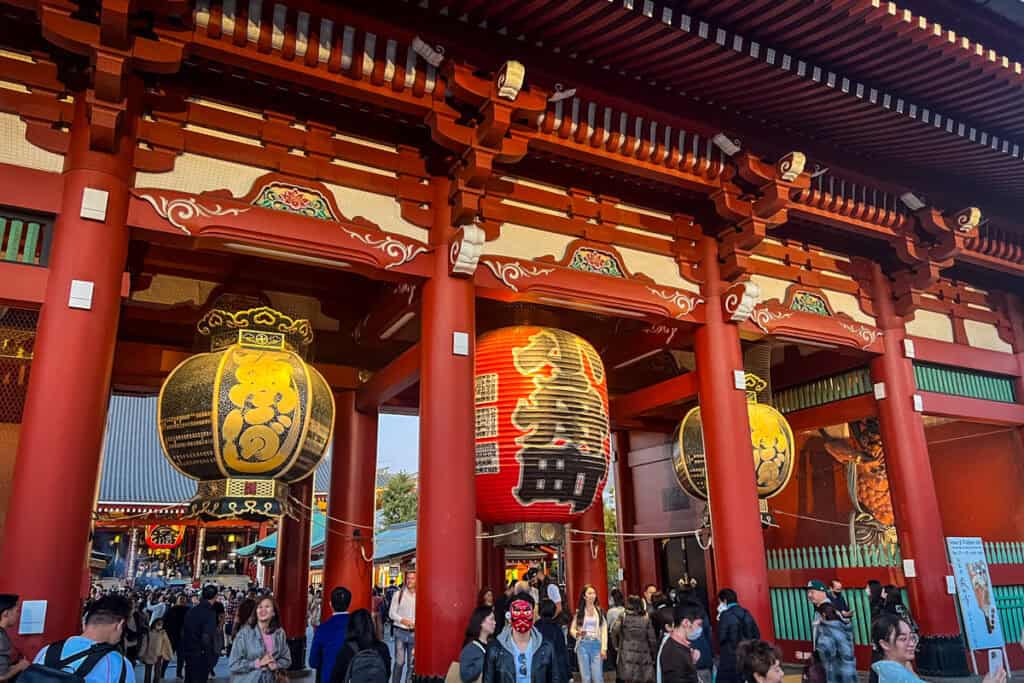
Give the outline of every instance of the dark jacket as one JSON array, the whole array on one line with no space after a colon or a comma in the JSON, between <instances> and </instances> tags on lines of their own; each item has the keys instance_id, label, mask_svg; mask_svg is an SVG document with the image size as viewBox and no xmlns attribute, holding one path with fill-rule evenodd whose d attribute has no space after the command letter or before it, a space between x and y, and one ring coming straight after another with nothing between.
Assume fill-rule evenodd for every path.
<instances>
[{"instance_id":1,"label":"dark jacket","mask_svg":"<svg viewBox=\"0 0 1024 683\"><path fill-rule=\"evenodd\" d=\"M741 641L760 638L760 631L753 617L746 609L739 605L733 605L719 615L718 631L719 647L719 665L716 680L722 683L739 683L741 677L738 672L737 655L737 647Z\"/></svg>"},{"instance_id":2,"label":"dark jacket","mask_svg":"<svg viewBox=\"0 0 1024 683\"><path fill-rule=\"evenodd\" d=\"M544 641L550 643L553 649L556 668L555 683L563 683L570 680L570 670L568 650L564 633L558 619L542 619L534 626L541 634Z\"/></svg>"},{"instance_id":3,"label":"dark jacket","mask_svg":"<svg viewBox=\"0 0 1024 683\"><path fill-rule=\"evenodd\" d=\"M323 683L344 683L349 665L357 653L354 647L355 643L353 640L351 646L348 641L341 647L333 664L333 669L330 681L324 679ZM373 647L383 659L384 663L385 671L391 671L391 657L387 646L384 642L377 641Z\"/></svg>"},{"instance_id":4,"label":"dark jacket","mask_svg":"<svg viewBox=\"0 0 1024 683\"><path fill-rule=\"evenodd\" d=\"M189 609L187 605L174 605L168 608L165 614L164 621L165 629L171 641L176 650L181 639L185 616Z\"/></svg>"},{"instance_id":5,"label":"dark jacket","mask_svg":"<svg viewBox=\"0 0 1024 683\"><path fill-rule=\"evenodd\" d=\"M474 640L465 644L460 654L460 678L465 683L470 683L481 677L483 672L486 650L486 646L478 640Z\"/></svg>"},{"instance_id":6,"label":"dark jacket","mask_svg":"<svg viewBox=\"0 0 1024 683\"><path fill-rule=\"evenodd\" d=\"M655 681L654 657L657 651L655 634L649 618L645 615L626 613L613 625L610 639L618 653L616 670L618 679L638 682Z\"/></svg>"},{"instance_id":7,"label":"dark jacket","mask_svg":"<svg viewBox=\"0 0 1024 683\"><path fill-rule=\"evenodd\" d=\"M334 615L316 627L309 654L309 665L317 671L319 681L326 683L330 681L336 659L340 650L345 642L349 617L349 613L345 612Z\"/></svg>"},{"instance_id":8,"label":"dark jacket","mask_svg":"<svg viewBox=\"0 0 1024 683\"><path fill-rule=\"evenodd\" d=\"M485 658L483 683L516 683L519 650L512 638L512 629L506 629L489 645ZM543 637L539 631L533 628L528 649L532 654L530 677L531 683L562 683L556 680L556 666L553 648Z\"/></svg>"},{"instance_id":9,"label":"dark jacket","mask_svg":"<svg viewBox=\"0 0 1024 683\"><path fill-rule=\"evenodd\" d=\"M692 649L675 641L671 637L667 637L662 641L656 665L660 666L661 683L698 683L697 669L693 661Z\"/></svg>"},{"instance_id":10,"label":"dark jacket","mask_svg":"<svg viewBox=\"0 0 1024 683\"><path fill-rule=\"evenodd\" d=\"M209 602L201 601L198 605L188 610L184 619L181 644L182 651L187 659L196 659L201 658L208 662L211 668L215 665L220 654L215 648L215 636L217 629L217 617Z\"/></svg>"}]
</instances>

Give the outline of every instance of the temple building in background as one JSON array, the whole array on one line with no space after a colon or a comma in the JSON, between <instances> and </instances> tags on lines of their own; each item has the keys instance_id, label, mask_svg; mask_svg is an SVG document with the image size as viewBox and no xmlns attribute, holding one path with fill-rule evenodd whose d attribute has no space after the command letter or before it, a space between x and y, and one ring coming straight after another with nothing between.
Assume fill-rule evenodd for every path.
<instances>
[{"instance_id":1,"label":"temple building in background","mask_svg":"<svg viewBox=\"0 0 1024 683\"><path fill-rule=\"evenodd\" d=\"M456 653L479 586L502 587L511 561L545 547L563 563L571 601L584 583L630 592L692 580L709 595L731 586L789 662L801 661L812 646L807 581L840 578L851 590L872 578L904 588L922 637L918 670L938 676L985 672L989 659L973 652L1005 643L1012 667L1024 666L1024 508L1015 503L1024 484L1024 218L1024 51L1021 3L942 0L560 0L357 0L343 4L296 0L178 0L174 2L15 0L0 5L0 591L48 602L43 632L19 636L22 652L75 632L91 575L121 564L171 581L250 571L249 557L275 557L269 575L292 646L301 649L310 579L353 588L353 609L367 607L384 559L419 571L416 679L441 680ZM391 412L419 415L418 515L383 556L375 516L377 416ZM613 472L622 576L608 576L601 492ZM852 590L858 663L869 663L867 607ZM312 542L322 512L323 548Z\"/></svg>"}]
</instances>

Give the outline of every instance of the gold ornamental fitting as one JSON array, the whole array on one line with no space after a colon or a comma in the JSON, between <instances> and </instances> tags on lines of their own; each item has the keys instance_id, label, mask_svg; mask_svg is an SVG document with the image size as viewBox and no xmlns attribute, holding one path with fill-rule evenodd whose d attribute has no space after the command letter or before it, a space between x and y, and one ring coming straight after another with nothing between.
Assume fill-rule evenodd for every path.
<instances>
[{"instance_id":1,"label":"gold ornamental fitting","mask_svg":"<svg viewBox=\"0 0 1024 683\"><path fill-rule=\"evenodd\" d=\"M236 311L216 308L209 311L198 321L197 328L199 334L210 338L210 351L217 351L236 344L252 348L287 349L305 357L313 338L313 329L308 319L294 318L267 306L262 306Z\"/></svg>"}]
</instances>

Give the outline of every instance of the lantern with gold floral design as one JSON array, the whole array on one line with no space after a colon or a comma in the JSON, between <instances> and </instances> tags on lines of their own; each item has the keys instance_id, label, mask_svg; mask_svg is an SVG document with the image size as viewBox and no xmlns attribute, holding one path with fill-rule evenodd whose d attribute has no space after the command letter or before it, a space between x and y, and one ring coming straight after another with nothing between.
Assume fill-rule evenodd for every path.
<instances>
[{"instance_id":1,"label":"lantern with gold floral design","mask_svg":"<svg viewBox=\"0 0 1024 683\"><path fill-rule=\"evenodd\" d=\"M264 305L237 311L218 307L224 298L198 322L199 334L210 339L211 351L190 357L170 372L160 392L157 417L162 448L175 469L199 482L196 497L190 502L191 513L212 517L246 517L275 516L290 512L288 485L312 475L325 453L332 434L335 405L328 383L304 358L313 336L308 320L295 319Z\"/></svg>"},{"instance_id":2,"label":"lantern with gold floral design","mask_svg":"<svg viewBox=\"0 0 1024 683\"><path fill-rule=\"evenodd\" d=\"M791 428L784 416L771 405L757 402L757 396L767 385L763 379L749 372L745 376L748 416L758 496L763 525L772 523L767 500L781 492L788 483L794 469L795 441ZM704 501L708 500L705 444L702 431L701 410L699 406L688 411L677 429L673 458L677 479L681 487L690 495Z\"/></svg>"},{"instance_id":3,"label":"lantern with gold floral design","mask_svg":"<svg viewBox=\"0 0 1024 683\"><path fill-rule=\"evenodd\" d=\"M570 332L547 327L521 326L498 329L479 338L475 355L476 457L476 484L478 519L489 524L532 522L566 523L579 516L599 499L607 477L610 443L607 390L603 364L597 352L587 341Z\"/></svg>"}]
</instances>

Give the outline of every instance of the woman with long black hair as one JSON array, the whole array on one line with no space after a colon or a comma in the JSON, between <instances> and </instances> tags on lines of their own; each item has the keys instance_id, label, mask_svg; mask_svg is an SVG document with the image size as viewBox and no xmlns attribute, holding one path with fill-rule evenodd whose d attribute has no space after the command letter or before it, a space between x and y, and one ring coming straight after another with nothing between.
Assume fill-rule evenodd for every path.
<instances>
[{"instance_id":1,"label":"woman with long black hair","mask_svg":"<svg viewBox=\"0 0 1024 683\"><path fill-rule=\"evenodd\" d=\"M377 679L382 672L385 681L391 669L391 657L387 645L378 638L371 614L367 609L360 609L351 614L347 625L345 642L338 653L333 670L330 683L344 683L349 680L349 670L357 656L364 652L376 653L378 660L371 656L365 658L367 674L353 672L352 683L359 683L370 672L374 672Z\"/></svg>"},{"instance_id":2,"label":"woman with long black hair","mask_svg":"<svg viewBox=\"0 0 1024 683\"><path fill-rule=\"evenodd\" d=\"M480 606L475 609L471 616L465 634L464 644L460 656L460 677L463 683L470 683L477 680L482 676L486 650L496 628L495 616L492 607Z\"/></svg>"},{"instance_id":3,"label":"woman with long black hair","mask_svg":"<svg viewBox=\"0 0 1024 683\"><path fill-rule=\"evenodd\" d=\"M598 602L598 594L594 585L586 584L581 592L576 613L571 623L570 633L576 641L576 650L577 660L583 683L603 683L603 662L607 656L607 643L608 627L606 618Z\"/></svg>"}]
</instances>

